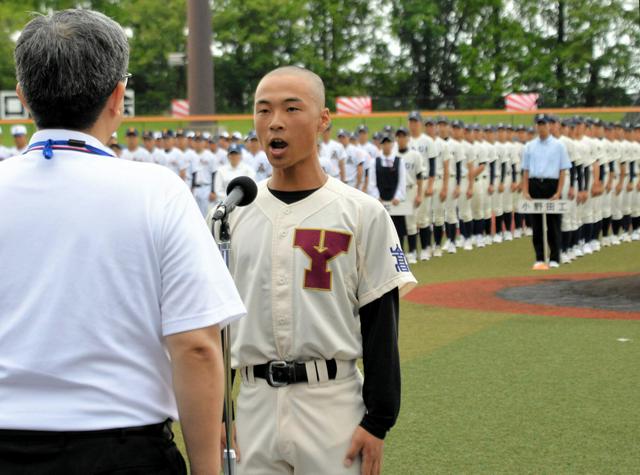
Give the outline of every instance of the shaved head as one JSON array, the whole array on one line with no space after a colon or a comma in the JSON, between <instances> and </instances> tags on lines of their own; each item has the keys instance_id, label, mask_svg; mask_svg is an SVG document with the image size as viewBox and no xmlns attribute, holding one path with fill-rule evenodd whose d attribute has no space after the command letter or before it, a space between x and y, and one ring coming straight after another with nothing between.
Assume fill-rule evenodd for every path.
<instances>
[{"instance_id":1,"label":"shaved head","mask_svg":"<svg viewBox=\"0 0 640 475\"><path fill-rule=\"evenodd\" d=\"M294 76L304 78L308 84L310 92L314 100L320 109L325 108L325 89L324 84L320 76L309 70L298 66L284 66L273 70L265 75L260 82L261 83L267 78L275 76ZM261 88L259 83L257 88L257 89Z\"/></svg>"}]
</instances>

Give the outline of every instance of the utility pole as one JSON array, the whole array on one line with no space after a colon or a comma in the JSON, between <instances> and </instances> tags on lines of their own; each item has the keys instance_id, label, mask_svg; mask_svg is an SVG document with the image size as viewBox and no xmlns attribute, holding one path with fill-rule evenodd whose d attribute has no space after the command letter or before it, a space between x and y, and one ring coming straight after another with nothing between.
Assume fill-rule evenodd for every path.
<instances>
[{"instance_id":1,"label":"utility pole","mask_svg":"<svg viewBox=\"0 0 640 475\"><path fill-rule=\"evenodd\" d=\"M188 0L187 7L188 32L187 49L187 86L190 115L206 115L215 113L213 62L211 50L212 36L212 16L211 5L208 0Z\"/></svg>"}]
</instances>

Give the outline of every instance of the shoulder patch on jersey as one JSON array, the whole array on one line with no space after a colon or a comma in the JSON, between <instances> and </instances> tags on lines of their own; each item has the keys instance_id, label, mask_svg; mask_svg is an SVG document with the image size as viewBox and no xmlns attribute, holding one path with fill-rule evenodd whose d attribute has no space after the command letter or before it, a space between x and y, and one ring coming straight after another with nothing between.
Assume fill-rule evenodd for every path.
<instances>
[{"instance_id":1,"label":"shoulder patch on jersey","mask_svg":"<svg viewBox=\"0 0 640 475\"><path fill-rule=\"evenodd\" d=\"M390 246L390 252L392 256L396 259L396 263L395 267L397 272L410 272L410 268L405 255L402 249L398 243L395 248Z\"/></svg>"}]
</instances>

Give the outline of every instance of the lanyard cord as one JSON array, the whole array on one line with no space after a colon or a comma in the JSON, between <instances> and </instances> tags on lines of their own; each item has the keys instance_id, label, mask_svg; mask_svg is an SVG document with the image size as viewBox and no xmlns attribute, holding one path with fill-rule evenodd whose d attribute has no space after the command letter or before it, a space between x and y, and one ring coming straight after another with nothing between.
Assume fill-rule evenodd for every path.
<instances>
[{"instance_id":1,"label":"lanyard cord","mask_svg":"<svg viewBox=\"0 0 640 475\"><path fill-rule=\"evenodd\" d=\"M115 156L99 148L86 144L84 141L72 139L66 140L50 140L37 142L30 145L23 155L34 150L41 150L45 159L51 159L53 156L53 150L66 150L79 152L103 156L113 157Z\"/></svg>"}]
</instances>

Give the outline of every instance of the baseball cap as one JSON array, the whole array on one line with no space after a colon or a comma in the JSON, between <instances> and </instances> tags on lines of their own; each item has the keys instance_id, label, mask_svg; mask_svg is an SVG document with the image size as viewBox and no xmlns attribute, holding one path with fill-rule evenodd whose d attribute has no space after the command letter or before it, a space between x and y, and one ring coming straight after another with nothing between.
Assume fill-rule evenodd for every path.
<instances>
[{"instance_id":1,"label":"baseball cap","mask_svg":"<svg viewBox=\"0 0 640 475\"><path fill-rule=\"evenodd\" d=\"M237 154L241 153L241 149L239 145L235 144L231 144L228 148L227 150L227 154L237 153Z\"/></svg>"},{"instance_id":2,"label":"baseball cap","mask_svg":"<svg viewBox=\"0 0 640 475\"><path fill-rule=\"evenodd\" d=\"M549 118L544 114L537 114L535 117L534 122L537 124L546 124L549 122Z\"/></svg>"},{"instance_id":3,"label":"baseball cap","mask_svg":"<svg viewBox=\"0 0 640 475\"><path fill-rule=\"evenodd\" d=\"M439 124L443 123L444 124L449 124L449 120L445 117L443 116L441 116L437 118L437 123Z\"/></svg>"},{"instance_id":4,"label":"baseball cap","mask_svg":"<svg viewBox=\"0 0 640 475\"><path fill-rule=\"evenodd\" d=\"M137 137L138 135L139 134L137 129L135 128L128 128L125 135L128 137L134 136Z\"/></svg>"},{"instance_id":5,"label":"baseball cap","mask_svg":"<svg viewBox=\"0 0 640 475\"><path fill-rule=\"evenodd\" d=\"M357 140L358 138L358 136L359 134L355 132L351 134L349 134L350 141L351 140Z\"/></svg>"},{"instance_id":6,"label":"baseball cap","mask_svg":"<svg viewBox=\"0 0 640 475\"><path fill-rule=\"evenodd\" d=\"M243 137L241 132L237 131L234 131L231 136L232 139L237 140L242 140Z\"/></svg>"},{"instance_id":7,"label":"baseball cap","mask_svg":"<svg viewBox=\"0 0 640 475\"><path fill-rule=\"evenodd\" d=\"M348 137L350 135L346 130L341 128L342 129L339 129L337 133L337 137Z\"/></svg>"},{"instance_id":8,"label":"baseball cap","mask_svg":"<svg viewBox=\"0 0 640 475\"><path fill-rule=\"evenodd\" d=\"M253 130L252 130L248 132L246 139L246 141L257 140L257 135L255 131Z\"/></svg>"},{"instance_id":9,"label":"baseball cap","mask_svg":"<svg viewBox=\"0 0 640 475\"><path fill-rule=\"evenodd\" d=\"M450 125L451 125L452 128L463 128L464 126L464 125L463 121L459 120L453 120Z\"/></svg>"},{"instance_id":10,"label":"baseball cap","mask_svg":"<svg viewBox=\"0 0 640 475\"><path fill-rule=\"evenodd\" d=\"M151 140L154 138L154 134L150 131L144 131L142 134L142 138L145 140Z\"/></svg>"},{"instance_id":11,"label":"baseball cap","mask_svg":"<svg viewBox=\"0 0 640 475\"><path fill-rule=\"evenodd\" d=\"M184 129L177 129L175 136L178 137L185 137L186 133Z\"/></svg>"},{"instance_id":12,"label":"baseball cap","mask_svg":"<svg viewBox=\"0 0 640 475\"><path fill-rule=\"evenodd\" d=\"M163 132L163 138L172 138L176 136L174 132L170 129L165 129Z\"/></svg>"},{"instance_id":13,"label":"baseball cap","mask_svg":"<svg viewBox=\"0 0 640 475\"><path fill-rule=\"evenodd\" d=\"M414 110L409 113L408 118L409 121L420 121L422 120L420 112L418 110Z\"/></svg>"},{"instance_id":14,"label":"baseball cap","mask_svg":"<svg viewBox=\"0 0 640 475\"><path fill-rule=\"evenodd\" d=\"M186 132L186 137L189 138L195 138L196 134L196 132L190 130Z\"/></svg>"},{"instance_id":15,"label":"baseball cap","mask_svg":"<svg viewBox=\"0 0 640 475\"><path fill-rule=\"evenodd\" d=\"M404 127L400 127L396 130L395 135L397 136L402 134L403 135L408 136L409 134L408 129Z\"/></svg>"},{"instance_id":16,"label":"baseball cap","mask_svg":"<svg viewBox=\"0 0 640 475\"><path fill-rule=\"evenodd\" d=\"M532 126L526 128L526 130L527 132L532 134L536 132L535 131L534 127L530 127Z\"/></svg>"},{"instance_id":17,"label":"baseball cap","mask_svg":"<svg viewBox=\"0 0 640 475\"><path fill-rule=\"evenodd\" d=\"M485 125L483 129L485 132L495 132L497 130L494 126L490 125Z\"/></svg>"},{"instance_id":18,"label":"baseball cap","mask_svg":"<svg viewBox=\"0 0 640 475\"><path fill-rule=\"evenodd\" d=\"M390 125L385 125L383 128L383 132L387 134L393 134L394 130L394 128Z\"/></svg>"},{"instance_id":19,"label":"baseball cap","mask_svg":"<svg viewBox=\"0 0 640 475\"><path fill-rule=\"evenodd\" d=\"M427 117L424 121L424 125L436 125L437 123L435 118L431 117Z\"/></svg>"},{"instance_id":20,"label":"baseball cap","mask_svg":"<svg viewBox=\"0 0 640 475\"><path fill-rule=\"evenodd\" d=\"M194 132L193 137L192 137L194 141L198 142L203 141L203 137L201 133L199 132Z\"/></svg>"},{"instance_id":21,"label":"baseball cap","mask_svg":"<svg viewBox=\"0 0 640 475\"><path fill-rule=\"evenodd\" d=\"M203 131L201 135L204 140L210 140L212 136L210 132L204 131Z\"/></svg>"},{"instance_id":22,"label":"baseball cap","mask_svg":"<svg viewBox=\"0 0 640 475\"><path fill-rule=\"evenodd\" d=\"M495 126L496 130L503 130L507 128L505 124L501 122Z\"/></svg>"},{"instance_id":23,"label":"baseball cap","mask_svg":"<svg viewBox=\"0 0 640 475\"><path fill-rule=\"evenodd\" d=\"M515 130L518 132L525 131L526 129L527 128L523 125L521 124L517 126L516 126Z\"/></svg>"},{"instance_id":24,"label":"baseball cap","mask_svg":"<svg viewBox=\"0 0 640 475\"><path fill-rule=\"evenodd\" d=\"M23 125L14 125L11 129L11 135L15 137L16 136L20 136L25 135L27 134L27 130L25 126Z\"/></svg>"},{"instance_id":25,"label":"baseball cap","mask_svg":"<svg viewBox=\"0 0 640 475\"><path fill-rule=\"evenodd\" d=\"M230 135L225 131L223 131L218 134L219 139L229 139L230 137Z\"/></svg>"},{"instance_id":26,"label":"baseball cap","mask_svg":"<svg viewBox=\"0 0 640 475\"><path fill-rule=\"evenodd\" d=\"M162 139L163 137L163 136L162 132L158 131L154 131L156 132L153 132L153 138L156 140Z\"/></svg>"},{"instance_id":27,"label":"baseball cap","mask_svg":"<svg viewBox=\"0 0 640 475\"><path fill-rule=\"evenodd\" d=\"M366 125L362 124L363 125L359 125L356 130L359 133L368 133L368 128Z\"/></svg>"},{"instance_id":28,"label":"baseball cap","mask_svg":"<svg viewBox=\"0 0 640 475\"><path fill-rule=\"evenodd\" d=\"M383 134L381 137L380 142L382 144L386 142L393 142L393 139L391 135L387 134Z\"/></svg>"},{"instance_id":29,"label":"baseball cap","mask_svg":"<svg viewBox=\"0 0 640 475\"><path fill-rule=\"evenodd\" d=\"M372 138L375 142L376 140L378 141L380 140L383 134L380 132L375 132L372 136Z\"/></svg>"}]
</instances>

